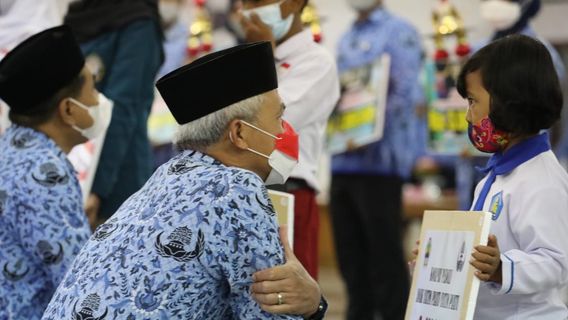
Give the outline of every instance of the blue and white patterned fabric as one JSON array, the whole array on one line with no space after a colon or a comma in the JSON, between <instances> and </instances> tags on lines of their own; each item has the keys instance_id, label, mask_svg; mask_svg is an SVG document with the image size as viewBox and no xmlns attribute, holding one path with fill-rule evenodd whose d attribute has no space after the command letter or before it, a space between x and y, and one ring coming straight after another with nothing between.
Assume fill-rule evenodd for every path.
<instances>
[{"instance_id":1,"label":"blue and white patterned fabric","mask_svg":"<svg viewBox=\"0 0 568 320\"><path fill-rule=\"evenodd\" d=\"M74 170L63 151L50 139L44 134L29 128L12 125L0 139L0 266L0 320L40 319L53 294L78 253L91 234L90 229L83 207L81 192Z\"/></svg>"},{"instance_id":2,"label":"blue and white patterned fabric","mask_svg":"<svg viewBox=\"0 0 568 320\"><path fill-rule=\"evenodd\" d=\"M423 148L417 138L417 127L416 106L422 99L421 95L416 93L420 90L419 75L421 68L423 51L419 34L414 27L402 19L392 15L386 9L378 8L365 22L356 22L340 41L338 49L338 67L340 72L365 65L371 63L385 53L391 55L391 64L384 133L382 140L352 152L343 153L332 158L332 173L337 174L366 174L397 175L404 178L409 176L417 156Z\"/></svg>"},{"instance_id":3,"label":"blue and white patterned fabric","mask_svg":"<svg viewBox=\"0 0 568 320\"><path fill-rule=\"evenodd\" d=\"M43 319L250 319L301 319L296 317L271 315L263 311L252 298L249 289L255 271L285 263L273 207L262 180L254 173L239 168L227 167L205 154L188 150L173 158L159 168L141 190L128 199L106 224L100 226L82 250L54 296L44 315Z\"/></svg>"}]
</instances>

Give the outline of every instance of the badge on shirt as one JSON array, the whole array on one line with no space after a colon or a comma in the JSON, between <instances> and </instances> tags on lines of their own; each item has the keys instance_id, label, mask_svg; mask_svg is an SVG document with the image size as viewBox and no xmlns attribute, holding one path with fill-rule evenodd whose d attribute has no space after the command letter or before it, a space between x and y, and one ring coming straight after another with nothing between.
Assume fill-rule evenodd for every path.
<instances>
[{"instance_id":1,"label":"badge on shirt","mask_svg":"<svg viewBox=\"0 0 568 320\"><path fill-rule=\"evenodd\" d=\"M489 209L493 214L492 218L493 222L497 220L502 210L503 206L503 192L501 191L493 196L491 202Z\"/></svg>"}]
</instances>

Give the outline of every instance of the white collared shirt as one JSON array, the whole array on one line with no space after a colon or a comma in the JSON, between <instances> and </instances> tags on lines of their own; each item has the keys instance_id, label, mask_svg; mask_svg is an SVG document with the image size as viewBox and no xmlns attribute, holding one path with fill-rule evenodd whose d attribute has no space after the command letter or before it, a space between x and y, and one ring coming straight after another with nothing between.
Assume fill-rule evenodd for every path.
<instances>
[{"instance_id":1,"label":"white collared shirt","mask_svg":"<svg viewBox=\"0 0 568 320\"><path fill-rule=\"evenodd\" d=\"M316 172L323 149L324 137L327 121L339 98L340 90L337 70L334 58L327 50L313 41L311 30L306 29L277 46L275 52L276 64L279 86L278 91L286 107L284 119L292 124L299 136L300 144L299 164L293 172L291 176L295 178L304 179L314 190L319 190L318 181L316 177Z\"/></svg>"},{"instance_id":2,"label":"white collared shirt","mask_svg":"<svg viewBox=\"0 0 568 320\"><path fill-rule=\"evenodd\" d=\"M546 151L520 165L510 173L496 178L484 202L483 210L493 212L494 216L490 232L496 235L501 254L502 268L502 285L482 281L476 306L475 319L485 320L498 319L568 319L568 308L563 304L561 290L568 281L568 176L551 151ZM477 186L473 203L475 203L487 178L486 176Z\"/></svg>"},{"instance_id":3,"label":"white collared shirt","mask_svg":"<svg viewBox=\"0 0 568 320\"><path fill-rule=\"evenodd\" d=\"M68 4L70 0L20 0L14 1L10 0L0 5L0 60L11 50L20 43L29 37L41 31L61 24Z\"/></svg>"}]
</instances>

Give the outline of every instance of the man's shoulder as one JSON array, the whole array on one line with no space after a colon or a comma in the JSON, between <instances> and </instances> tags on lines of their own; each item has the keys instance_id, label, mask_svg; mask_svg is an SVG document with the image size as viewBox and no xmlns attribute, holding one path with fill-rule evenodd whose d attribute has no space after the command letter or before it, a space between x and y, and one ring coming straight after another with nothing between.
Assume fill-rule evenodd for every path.
<instances>
[{"instance_id":1,"label":"man's shoulder","mask_svg":"<svg viewBox=\"0 0 568 320\"><path fill-rule=\"evenodd\" d=\"M335 66L335 59L330 51L322 45L313 41L310 41L303 46L300 50L295 50L294 53L289 56L288 59L285 59L284 63L302 63L300 64L319 66L318 68L321 68L321 66Z\"/></svg>"},{"instance_id":2,"label":"man's shoulder","mask_svg":"<svg viewBox=\"0 0 568 320\"><path fill-rule=\"evenodd\" d=\"M266 188L262 179L255 173L251 171L244 169L233 167L226 167L226 173L229 178L231 184L239 189L244 189L251 192L260 193L265 192Z\"/></svg>"},{"instance_id":3,"label":"man's shoulder","mask_svg":"<svg viewBox=\"0 0 568 320\"><path fill-rule=\"evenodd\" d=\"M226 166L216 161L212 163L208 162L202 162L193 158L182 157L178 157L171 160L160 168L163 172L159 179L163 179L163 175L173 177L167 179L174 185L181 183L186 193L208 197L212 197L212 199L225 199L228 197L236 196L240 193L244 193L261 192L264 186L262 181L258 175L248 170L236 167Z\"/></svg>"},{"instance_id":4,"label":"man's shoulder","mask_svg":"<svg viewBox=\"0 0 568 320\"><path fill-rule=\"evenodd\" d=\"M249 216L249 214L257 215L257 212L247 212L251 209L255 210L260 208L268 214L273 216L274 210L270 201L264 181L256 174L250 171L244 169L232 167L226 167L224 171L224 178L219 177L219 184L216 189L219 193L216 196L215 200L224 207L235 214L239 211L239 215Z\"/></svg>"},{"instance_id":5,"label":"man's shoulder","mask_svg":"<svg viewBox=\"0 0 568 320\"><path fill-rule=\"evenodd\" d=\"M71 172L69 163L64 161L52 152L43 148L31 148L27 149L9 148L2 155L0 161L0 172L2 172L3 180L8 179L12 179L19 185L27 184L31 183L38 184L43 186L52 185L51 181L57 180L60 182L66 181L70 178Z\"/></svg>"},{"instance_id":6,"label":"man's shoulder","mask_svg":"<svg viewBox=\"0 0 568 320\"><path fill-rule=\"evenodd\" d=\"M405 35L419 38L419 33L417 28L409 21L404 18L386 11L383 17L378 21L370 20L367 22L371 31L365 33L368 37L379 38L392 42L397 42L401 37L401 35ZM352 24L350 28L341 36L340 45L349 45L352 43L353 37L359 37L358 33L354 31L357 30L356 24Z\"/></svg>"}]
</instances>

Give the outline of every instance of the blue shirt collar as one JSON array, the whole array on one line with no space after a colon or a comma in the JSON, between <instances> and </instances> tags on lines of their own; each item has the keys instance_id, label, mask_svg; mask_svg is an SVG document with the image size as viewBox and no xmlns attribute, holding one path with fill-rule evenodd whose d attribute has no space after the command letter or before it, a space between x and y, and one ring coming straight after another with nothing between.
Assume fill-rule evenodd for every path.
<instances>
[{"instance_id":1,"label":"blue shirt collar","mask_svg":"<svg viewBox=\"0 0 568 320\"><path fill-rule=\"evenodd\" d=\"M538 155L551 149L549 141L549 137L548 133L543 133L527 139L515 145L504 153L500 152L495 153L489 160L485 168L480 169L482 172L487 173L493 171L495 175L502 175L510 172L520 165Z\"/></svg>"},{"instance_id":2,"label":"blue shirt collar","mask_svg":"<svg viewBox=\"0 0 568 320\"><path fill-rule=\"evenodd\" d=\"M223 166L223 164L219 161L212 157L204 153L197 151L189 149L182 151L182 153L178 156L182 159L190 159L194 162L198 162L209 166Z\"/></svg>"},{"instance_id":3,"label":"blue shirt collar","mask_svg":"<svg viewBox=\"0 0 568 320\"><path fill-rule=\"evenodd\" d=\"M384 19L388 16L388 12L387 11L383 6L379 6L378 8L373 11L369 17L369 20L376 23L384 21Z\"/></svg>"},{"instance_id":4,"label":"blue shirt collar","mask_svg":"<svg viewBox=\"0 0 568 320\"><path fill-rule=\"evenodd\" d=\"M367 20L360 22L355 22L354 25L358 27L367 25L367 24L371 23L376 24L380 24L384 22L389 15L388 11L383 7L385 6L380 6L374 10L369 16Z\"/></svg>"}]
</instances>

